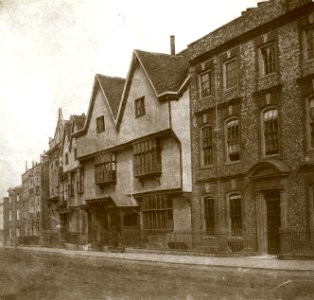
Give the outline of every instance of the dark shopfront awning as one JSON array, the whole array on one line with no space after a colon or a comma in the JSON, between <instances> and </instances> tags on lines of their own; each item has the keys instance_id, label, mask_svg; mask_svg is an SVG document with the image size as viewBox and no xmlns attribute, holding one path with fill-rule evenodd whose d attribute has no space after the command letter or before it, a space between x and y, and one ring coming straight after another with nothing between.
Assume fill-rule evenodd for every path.
<instances>
[{"instance_id":1,"label":"dark shopfront awning","mask_svg":"<svg viewBox=\"0 0 314 300\"><path fill-rule=\"evenodd\" d=\"M113 202L116 207L120 208L135 207L139 206L137 202L133 197L115 193L113 193L108 196L103 198L96 199L92 199L86 200L86 202L88 205L93 204L99 204L101 203L109 205Z\"/></svg>"}]
</instances>

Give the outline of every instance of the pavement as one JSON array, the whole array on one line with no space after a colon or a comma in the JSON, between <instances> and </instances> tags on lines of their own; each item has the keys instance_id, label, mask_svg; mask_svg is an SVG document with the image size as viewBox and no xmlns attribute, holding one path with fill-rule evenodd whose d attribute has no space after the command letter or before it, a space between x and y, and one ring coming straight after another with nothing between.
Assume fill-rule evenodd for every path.
<instances>
[{"instance_id":1,"label":"pavement","mask_svg":"<svg viewBox=\"0 0 314 300\"><path fill-rule=\"evenodd\" d=\"M72 250L56 248L32 247L23 247L19 246L18 249L25 251L31 251L39 253L47 253L65 255L72 256L70 257L102 258L143 262L193 265L204 266L227 267L236 268L253 269L276 270L305 271L314 271L314 260L280 260L275 256L266 255L262 256L225 257L202 256L188 255L166 254L141 252L131 253L127 252L123 253L101 252L94 251Z\"/></svg>"}]
</instances>

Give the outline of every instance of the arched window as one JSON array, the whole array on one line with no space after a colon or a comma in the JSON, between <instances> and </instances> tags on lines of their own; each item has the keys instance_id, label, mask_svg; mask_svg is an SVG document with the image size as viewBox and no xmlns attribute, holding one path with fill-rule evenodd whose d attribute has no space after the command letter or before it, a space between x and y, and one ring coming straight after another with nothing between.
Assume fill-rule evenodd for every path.
<instances>
[{"instance_id":1,"label":"arched window","mask_svg":"<svg viewBox=\"0 0 314 300\"><path fill-rule=\"evenodd\" d=\"M212 140L212 127L210 126L206 126L202 128L201 129L201 153L202 165L206 166L207 165L211 165L213 162Z\"/></svg>"},{"instance_id":2,"label":"arched window","mask_svg":"<svg viewBox=\"0 0 314 300\"><path fill-rule=\"evenodd\" d=\"M279 152L279 130L278 113L278 109L274 108L270 108L272 109L265 110L263 113L263 122L262 126L263 130L264 146L264 154L267 155L278 154Z\"/></svg>"},{"instance_id":3,"label":"arched window","mask_svg":"<svg viewBox=\"0 0 314 300\"><path fill-rule=\"evenodd\" d=\"M233 119L226 122L227 146L228 161L236 161L240 159L240 139L239 124L239 120L237 119Z\"/></svg>"},{"instance_id":4,"label":"arched window","mask_svg":"<svg viewBox=\"0 0 314 300\"><path fill-rule=\"evenodd\" d=\"M242 234L242 208L241 201L242 203L241 195L239 194L233 194L229 195L229 209L230 215L231 231L231 235L234 236L241 236Z\"/></svg>"},{"instance_id":5,"label":"arched window","mask_svg":"<svg viewBox=\"0 0 314 300\"><path fill-rule=\"evenodd\" d=\"M205 229L207 234L214 234L215 230L215 222L214 203L214 198L210 196L205 196L204 199L204 211L205 225Z\"/></svg>"}]
</instances>

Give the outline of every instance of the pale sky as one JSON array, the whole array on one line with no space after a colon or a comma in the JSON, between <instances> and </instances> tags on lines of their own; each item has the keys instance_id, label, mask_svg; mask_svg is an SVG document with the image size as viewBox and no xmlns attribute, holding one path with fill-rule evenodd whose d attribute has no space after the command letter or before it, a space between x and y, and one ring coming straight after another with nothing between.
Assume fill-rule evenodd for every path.
<instances>
[{"instance_id":1,"label":"pale sky","mask_svg":"<svg viewBox=\"0 0 314 300\"><path fill-rule=\"evenodd\" d=\"M25 160L30 167L32 160L38 161L43 150L48 150L48 136L53 136L56 124L58 107L62 107L64 118L68 119L70 114L87 113L95 73L126 78L133 49L140 49L148 51L169 53L170 49L169 37L173 34L176 38L176 52L182 51L189 44L228 22L240 16L242 11L249 7L256 7L258 0L196 0L192 1L172 0L131 0L0 0L0 174L0 197L7 196L7 188L21 184L21 175L25 170Z\"/></svg>"}]
</instances>

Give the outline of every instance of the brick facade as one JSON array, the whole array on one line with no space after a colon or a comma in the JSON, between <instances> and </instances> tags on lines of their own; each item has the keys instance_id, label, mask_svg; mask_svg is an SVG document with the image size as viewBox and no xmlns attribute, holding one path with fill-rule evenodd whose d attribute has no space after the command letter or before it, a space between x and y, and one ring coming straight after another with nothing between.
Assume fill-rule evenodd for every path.
<instances>
[{"instance_id":1,"label":"brick facade","mask_svg":"<svg viewBox=\"0 0 314 300\"><path fill-rule=\"evenodd\" d=\"M280 1L274 0L259 4L257 8L248 11L238 18L190 45L191 68L192 148L193 179L192 218L194 231L201 231L205 229L204 208L203 198L209 195L214 198L215 233L227 237L227 242L221 243L218 238L205 239L199 242L199 247L232 250L233 240L240 242L242 251L276 253L279 249L279 237L292 230L307 232L313 230L313 204L310 205L314 180L314 162L313 151L306 146L309 136L306 136L306 97L313 92L312 78L314 70L312 61L304 59L304 29L313 23L313 4L309 1ZM202 167L202 142L201 129L210 125L211 131L212 163ZM232 228L236 223L236 218L232 217L231 197L236 194L241 196L241 220L242 232L233 237ZM201 92L201 75L210 71L211 94L203 98ZM231 141L228 125L230 120L236 120L238 133L235 140ZM237 143L239 159L231 159L232 143ZM232 73L236 78L235 87L227 88L225 80L232 80ZM236 70L228 75L228 63L235 60ZM278 224L272 224L276 218L271 215L277 213Z\"/></svg>"}]
</instances>

